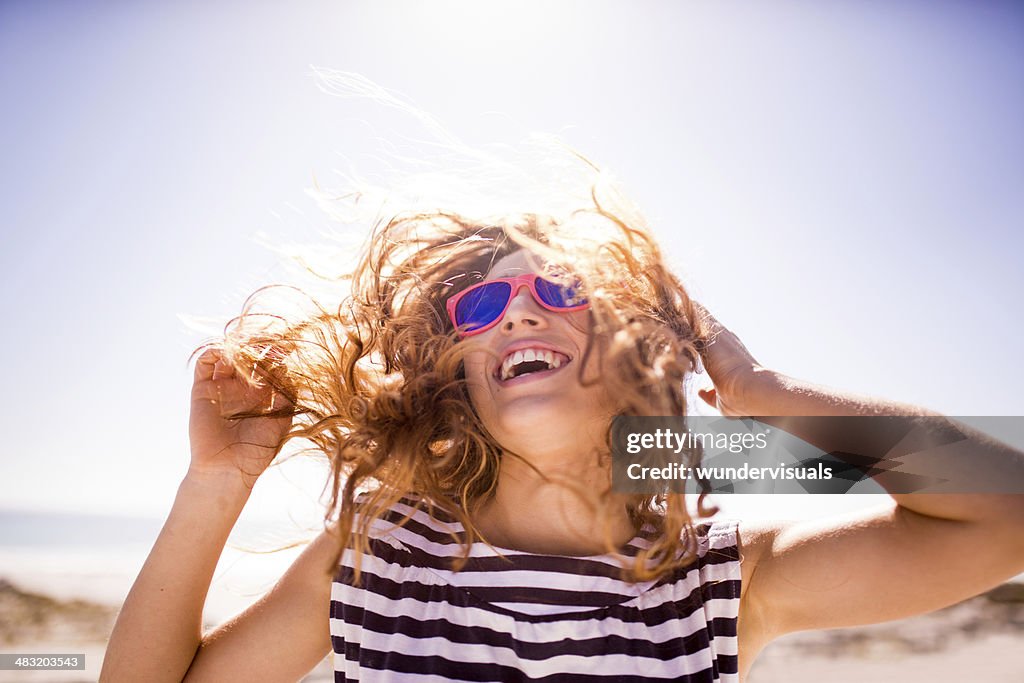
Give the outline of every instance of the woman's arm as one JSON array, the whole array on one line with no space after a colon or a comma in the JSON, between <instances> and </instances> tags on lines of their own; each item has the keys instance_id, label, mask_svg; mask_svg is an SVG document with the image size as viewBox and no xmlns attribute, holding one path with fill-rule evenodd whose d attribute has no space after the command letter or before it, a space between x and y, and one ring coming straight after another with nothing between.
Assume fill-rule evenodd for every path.
<instances>
[{"instance_id":1,"label":"woman's arm","mask_svg":"<svg viewBox=\"0 0 1024 683\"><path fill-rule=\"evenodd\" d=\"M334 529L327 529L309 545L270 591L242 613L204 636L184 680L213 682L269 680L277 681L299 680L331 651L329 612L331 589L331 567L336 558L337 535Z\"/></svg>"},{"instance_id":2,"label":"woman's arm","mask_svg":"<svg viewBox=\"0 0 1024 683\"><path fill-rule=\"evenodd\" d=\"M229 534L248 498L249 489L241 486L237 475L207 475L190 471L179 487L173 507L153 548L120 611L107 648L100 679L104 681L133 680L158 680L181 681L192 662L201 641L202 611L215 568Z\"/></svg>"},{"instance_id":3,"label":"woman's arm","mask_svg":"<svg viewBox=\"0 0 1024 683\"><path fill-rule=\"evenodd\" d=\"M181 485L170 514L115 623L101 672L101 681L140 680L166 681L197 680L250 680L270 673L298 678L329 651L327 608L330 582L327 565L333 555L332 538L326 532L299 559L269 594L237 618L205 637L201 633L202 611L216 563L257 479L273 459L292 420L273 410L282 408L284 397L267 386L255 387L238 376L217 350L208 350L197 361L193 388L190 420L191 466ZM233 417L249 413L253 417Z\"/></svg>"},{"instance_id":4,"label":"woman's arm","mask_svg":"<svg viewBox=\"0 0 1024 683\"><path fill-rule=\"evenodd\" d=\"M772 637L796 630L863 624L900 618L942 607L979 593L1024 570L1024 494L918 494L892 493L893 504L846 515L800 522L760 522L748 525L749 557L757 558L745 593L750 610L756 612ZM757 416L760 420L782 424L787 431L814 444L820 422L806 419L821 416L895 415L911 418L936 414L921 408L859 396L799 381L761 367L736 336L708 315L713 334L703 359L716 388L701 392L701 397L727 415ZM1024 454L966 428L962 440L928 452L935 462L962 463L968 459L972 468L1009 482L1024 482ZM874 479L886 488L885 476Z\"/></svg>"}]
</instances>

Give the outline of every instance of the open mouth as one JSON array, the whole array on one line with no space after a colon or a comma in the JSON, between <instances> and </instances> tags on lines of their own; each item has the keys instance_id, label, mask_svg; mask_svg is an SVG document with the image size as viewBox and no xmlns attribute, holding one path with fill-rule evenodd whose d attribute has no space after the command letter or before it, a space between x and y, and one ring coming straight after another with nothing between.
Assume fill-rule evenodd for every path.
<instances>
[{"instance_id":1,"label":"open mouth","mask_svg":"<svg viewBox=\"0 0 1024 683\"><path fill-rule=\"evenodd\" d=\"M568 364L572 360L569 356L549 349L529 348L516 351L507 355L494 374L499 381L505 381L533 374L549 372Z\"/></svg>"}]
</instances>

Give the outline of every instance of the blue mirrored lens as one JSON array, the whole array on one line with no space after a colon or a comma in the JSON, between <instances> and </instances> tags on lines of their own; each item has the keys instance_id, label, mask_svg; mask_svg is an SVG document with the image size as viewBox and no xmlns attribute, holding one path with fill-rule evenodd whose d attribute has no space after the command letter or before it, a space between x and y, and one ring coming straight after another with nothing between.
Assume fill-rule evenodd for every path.
<instances>
[{"instance_id":1,"label":"blue mirrored lens","mask_svg":"<svg viewBox=\"0 0 1024 683\"><path fill-rule=\"evenodd\" d=\"M492 282L479 287L467 293L457 304L455 310L457 325L463 332L470 332L485 326L495 321L501 314L510 298L511 292L511 285L506 282Z\"/></svg>"},{"instance_id":2,"label":"blue mirrored lens","mask_svg":"<svg viewBox=\"0 0 1024 683\"><path fill-rule=\"evenodd\" d=\"M570 308L588 303L581 290L581 283L577 282L570 286L565 286L539 278L536 281L536 290L543 303L556 308Z\"/></svg>"}]
</instances>

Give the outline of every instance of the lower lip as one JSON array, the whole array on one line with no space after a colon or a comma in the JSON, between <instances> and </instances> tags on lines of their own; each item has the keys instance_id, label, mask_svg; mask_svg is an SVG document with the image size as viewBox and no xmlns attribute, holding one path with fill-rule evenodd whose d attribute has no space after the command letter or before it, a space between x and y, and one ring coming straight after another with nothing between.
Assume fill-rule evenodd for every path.
<instances>
[{"instance_id":1,"label":"lower lip","mask_svg":"<svg viewBox=\"0 0 1024 683\"><path fill-rule=\"evenodd\" d=\"M539 380L554 375L567 367L572 362L570 361L556 368L529 373L525 375L511 378L507 380L498 380L499 386L506 387L517 386L535 380Z\"/></svg>"}]
</instances>

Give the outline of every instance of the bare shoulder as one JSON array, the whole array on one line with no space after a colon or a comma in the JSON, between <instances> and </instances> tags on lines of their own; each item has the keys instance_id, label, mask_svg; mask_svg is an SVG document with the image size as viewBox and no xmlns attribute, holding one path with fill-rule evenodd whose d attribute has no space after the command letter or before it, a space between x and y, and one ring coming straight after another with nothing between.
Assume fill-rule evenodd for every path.
<instances>
[{"instance_id":1,"label":"bare shoulder","mask_svg":"<svg viewBox=\"0 0 1024 683\"><path fill-rule=\"evenodd\" d=\"M741 519L737 527L741 573L741 595L737 628L738 648L738 663L741 680L745 679L753 662L766 645L775 637L771 627L768 611L763 603L754 599L758 591L751 592L750 587L753 583L753 578L761 562L771 556L771 550L776 538L789 522L785 520L758 520Z\"/></svg>"},{"instance_id":2,"label":"bare shoulder","mask_svg":"<svg viewBox=\"0 0 1024 683\"><path fill-rule=\"evenodd\" d=\"M738 537L742 575L741 598L745 598L757 567L766 556L770 556L771 549L775 540L791 521L778 519L766 520L756 520L742 519L738 525Z\"/></svg>"}]
</instances>

